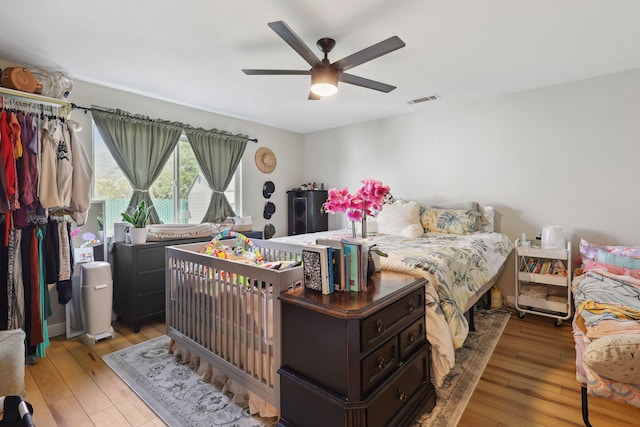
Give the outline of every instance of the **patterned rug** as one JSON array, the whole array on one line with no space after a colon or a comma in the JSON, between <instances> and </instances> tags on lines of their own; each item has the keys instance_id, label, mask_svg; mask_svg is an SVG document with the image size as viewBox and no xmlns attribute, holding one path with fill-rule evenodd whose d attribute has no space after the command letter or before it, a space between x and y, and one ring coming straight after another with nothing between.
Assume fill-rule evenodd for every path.
<instances>
[{"instance_id":1,"label":"patterned rug","mask_svg":"<svg viewBox=\"0 0 640 427\"><path fill-rule=\"evenodd\" d=\"M508 321L510 314L506 309L485 311L476 311L474 316L476 331L470 332L463 346L455 352L456 364L454 368L446 377L442 387L436 390L437 397L436 404L432 412L418 417L414 426L445 427L452 427L457 425L465 409L470 398L474 391Z\"/></svg>"},{"instance_id":2,"label":"patterned rug","mask_svg":"<svg viewBox=\"0 0 640 427\"><path fill-rule=\"evenodd\" d=\"M228 426L241 427L275 426L277 420L251 416L247 409L233 402L232 397L222 393L219 387L202 381L194 370L176 360L175 356L167 353L169 338L164 336L103 356L105 362L168 426L183 427ZM463 347L456 351L456 368L447 376L443 387L437 390L437 402L432 412L418 417L414 426L456 426L502 333L510 314L505 311L494 311L490 313L479 311L475 314L476 332L471 332Z\"/></svg>"}]
</instances>

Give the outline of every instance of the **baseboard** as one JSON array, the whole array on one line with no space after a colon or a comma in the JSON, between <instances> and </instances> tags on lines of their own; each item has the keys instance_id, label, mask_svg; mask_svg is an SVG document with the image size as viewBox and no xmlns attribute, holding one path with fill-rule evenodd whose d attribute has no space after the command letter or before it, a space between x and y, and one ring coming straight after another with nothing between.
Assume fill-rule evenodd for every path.
<instances>
[{"instance_id":1,"label":"baseboard","mask_svg":"<svg viewBox=\"0 0 640 427\"><path fill-rule=\"evenodd\" d=\"M61 322L59 323L54 324L50 324L49 323L47 331L48 330L49 337L53 337L61 335L66 335L66 324L65 322Z\"/></svg>"}]
</instances>

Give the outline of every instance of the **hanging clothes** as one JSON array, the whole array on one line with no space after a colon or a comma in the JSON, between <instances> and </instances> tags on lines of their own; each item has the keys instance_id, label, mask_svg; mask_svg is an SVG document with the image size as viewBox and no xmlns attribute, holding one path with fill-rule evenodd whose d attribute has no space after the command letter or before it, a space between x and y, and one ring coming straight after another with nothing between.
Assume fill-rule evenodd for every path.
<instances>
[{"instance_id":1,"label":"hanging clothes","mask_svg":"<svg viewBox=\"0 0 640 427\"><path fill-rule=\"evenodd\" d=\"M1 154L2 160L0 163L0 215L8 212L10 208L9 206L7 180L6 176L4 154ZM0 151L4 152L3 145L5 141L4 138L7 138L7 135L3 135L2 129L0 129ZM3 120L2 116L0 116L0 120Z\"/></svg>"},{"instance_id":2,"label":"hanging clothes","mask_svg":"<svg viewBox=\"0 0 640 427\"><path fill-rule=\"evenodd\" d=\"M9 113L5 110L0 111L0 150L4 167L6 190L9 209L12 209L12 201L16 199L16 180L15 161L11 139L12 132L9 123ZM11 224L11 218L9 215L5 222L5 226L4 245L8 247Z\"/></svg>"},{"instance_id":3,"label":"hanging clothes","mask_svg":"<svg viewBox=\"0 0 640 427\"><path fill-rule=\"evenodd\" d=\"M27 357L44 357L49 343L47 319L52 313L48 284L55 284L58 291L58 302L65 305L71 299L74 264L70 235L71 227L68 215L57 216L51 221L47 216L51 209L62 209L73 217L78 225L84 224L90 205L90 190L93 170L90 161L76 133L80 126L73 122L71 128L68 121L52 114L45 116L43 106L36 101L32 104L40 107L40 115L26 112L20 108L5 108L4 97L0 115L0 329L22 328L27 333L26 346ZM32 101L21 102L20 106Z\"/></svg>"},{"instance_id":4,"label":"hanging clothes","mask_svg":"<svg viewBox=\"0 0 640 427\"><path fill-rule=\"evenodd\" d=\"M41 164L38 195L41 206L46 209L62 206L58 195L57 176L57 143L52 139L51 134L52 121L45 117L42 127L41 156ZM53 124L53 129L55 132L55 124Z\"/></svg>"},{"instance_id":5,"label":"hanging clothes","mask_svg":"<svg viewBox=\"0 0 640 427\"><path fill-rule=\"evenodd\" d=\"M69 130L66 123L59 119L50 120L50 136L56 147L56 173L59 204L56 206L67 208L70 206L72 191L72 182L73 168L72 163L73 153L70 149L70 139Z\"/></svg>"},{"instance_id":6,"label":"hanging clothes","mask_svg":"<svg viewBox=\"0 0 640 427\"><path fill-rule=\"evenodd\" d=\"M91 203L91 184L93 175L93 171L90 160L77 134L81 130L81 126L76 122L71 120L67 122L70 136L70 147L73 154L72 161L72 186L73 190L71 196L70 209L74 211L73 218L76 222L78 226L84 225Z\"/></svg>"},{"instance_id":7,"label":"hanging clothes","mask_svg":"<svg viewBox=\"0 0 640 427\"><path fill-rule=\"evenodd\" d=\"M46 282L44 251L44 242L46 227L46 225L39 225L36 234L38 241L38 277L40 292L40 302L43 339L36 347L36 357L45 357L46 352L46 348L50 345L48 331L48 323L47 319L52 313L50 302L49 288Z\"/></svg>"},{"instance_id":8,"label":"hanging clothes","mask_svg":"<svg viewBox=\"0 0 640 427\"><path fill-rule=\"evenodd\" d=\"M35 165L36 159L36 154L29 149L28 147L33 137L32 116L19 111L17 117L22 129L20 143L22 150L22 154L17 160L17 172L19 179L19 186L20 202L22 207L27 208L32 207L35 197L34 187L32 182L33 174L30 169Z\"/></svg>"},{"instance_id":9,"label":"hanging clothes","mask_svg":"<svg viewBox=\"0 0 640 427\"><path fill-rule=\"evenodd\" d=\"M8 329L9 297L9 289L7 280L0 280L0 330L4 330ZM0 277L4 278L8 278L8 247L3 244L0 244ZM4 227L0 227L0 241L4 242L4 234L7 232Z\"/></svg>"},{"instance_id":10,"label":"hanging clothes","mask_svg":"<svg viewBox=\"0 0 640 427\"><path fill-rule=\"evenodd\" d=\"M8 250L9 254L7 282L9 306L8 313L8 329L22 329L24 324L24 290L22 281L20 253L21 230L13 229L10 232Z\"/></svg>"}]
</instances>

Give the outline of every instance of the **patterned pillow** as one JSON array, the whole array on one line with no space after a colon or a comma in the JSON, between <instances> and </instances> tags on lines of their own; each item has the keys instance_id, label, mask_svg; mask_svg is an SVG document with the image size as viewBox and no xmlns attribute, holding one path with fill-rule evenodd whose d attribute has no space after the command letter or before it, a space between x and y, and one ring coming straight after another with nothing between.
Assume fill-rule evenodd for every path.
<instances>
[{"instance_id":1,"label":"patterned pillow","mask_svg":"<svg viewBox=\"0 0 640 427\"><path fill-rule=\"evenodd\" d=\"M620 382L636 384L640 384L640 368L636 357L640 351L640 334L619 334L606 336L595 340L589 345L586 348L583 355L583 362L594 371L601 376Z\"/></svg>"},{"instance_id":2,"label":"patterned pillow","mask_svg":"<svg viewBox=\"0 0 640 427\"><path fill-rule=\"evenodd\" d=\"M628 256L618 255L614 253L601 249L598 250L597 261L601 263L614 265L628 269L633 269L637 270L640 269L640 258L636 258Z\"/></svg>"},{"instance_id":3,"label":"patterned pillow","mask_svg":"<svg viewBox=\"0 0 640 427\"><path fill-rule=\"evenodd\" d=\"M583 259L594 260L594 261L598 259L598 252L601 250L605 251L617 256L640 258L640 246L608 246L593 244L581 238L579 245L579 250Z\"/></svg>"},{"instance_id":4,"label":"patterned pillow","mask_svg":"<svg viewBox=\"0 0 640 427\"><path fill-rule=\"evenodd\" d=\"M448 209L426 208L421 220L423 226L426 232L437 232L451 234L469 234L476 231L476 227L480 213L474 210L462 210Z\"/></svg>"}]
</instances>

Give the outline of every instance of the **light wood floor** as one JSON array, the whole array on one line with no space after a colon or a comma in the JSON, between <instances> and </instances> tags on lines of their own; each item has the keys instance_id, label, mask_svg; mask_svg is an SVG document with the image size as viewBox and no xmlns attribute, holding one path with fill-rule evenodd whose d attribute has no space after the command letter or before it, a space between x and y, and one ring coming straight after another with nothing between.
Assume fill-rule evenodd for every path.
<instances>
[{"instance_id":1,"label":"light wood floor","mask_svg":"<svg viewBox=\"0 0 640 427\"><path fill-rule=\"evenodd\" d=\"M555 328L552 319L527 314L523 320L512 315L458 426L582 426L580 388L575 379L574 349L569 322ZM113 323L117 333L117 338L102 340L90 349L77 339L66 340L61 337L53 340L46 357L26 370L27 399L34 407L35 421L38 427L59 426L79 427L88 426L164 426L162 422L101 360L102 355L164 334L164 325L161 321L143 324L141 331L137 334L127 325ZM640 425L640 409L602 399L590 398L590 418L594 426Z\"/></svg>"}]
</instances>

